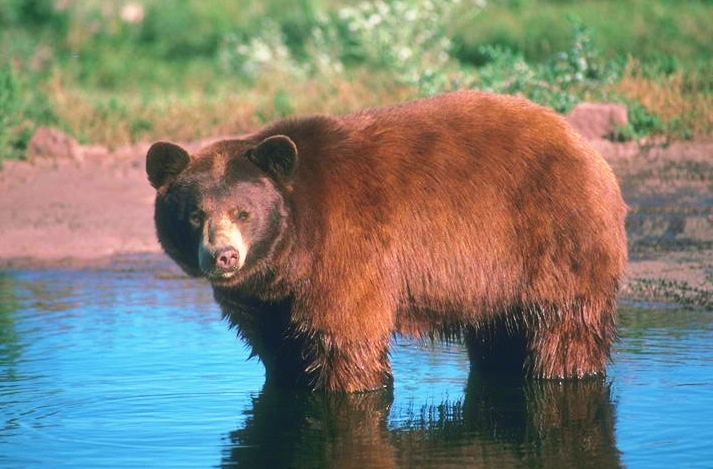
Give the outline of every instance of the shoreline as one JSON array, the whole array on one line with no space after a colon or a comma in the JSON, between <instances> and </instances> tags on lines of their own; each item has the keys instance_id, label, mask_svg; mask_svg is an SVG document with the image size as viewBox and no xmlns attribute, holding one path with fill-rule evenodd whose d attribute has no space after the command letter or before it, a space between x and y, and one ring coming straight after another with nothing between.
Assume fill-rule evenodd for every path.
<instances>
[{"instance_id":1,"label":"shoreline","mask_svg":"<svg viewBox=\"0 0 713 469\"><path fill-rule=\"evenodd\" d=\"M185 276L162 251L157 241L153 220L154 189L150 185L145 174L144 161L148 143L104 152L86 152L81 159L38 158L32 161L7 161L0 173L0 270L93 269L127 270L146 269L170 276ZM638 301L674 300L713 309L713 142L675 142L668 145L641 146L635 142L615 143L604 140L590 140L591 145L602 154L615 172L630 210L627 219L627 235L629 242L629 266L621 297ZM219 138L216 137L185 145L191 152Z\"/></svg>"}]
</instances>

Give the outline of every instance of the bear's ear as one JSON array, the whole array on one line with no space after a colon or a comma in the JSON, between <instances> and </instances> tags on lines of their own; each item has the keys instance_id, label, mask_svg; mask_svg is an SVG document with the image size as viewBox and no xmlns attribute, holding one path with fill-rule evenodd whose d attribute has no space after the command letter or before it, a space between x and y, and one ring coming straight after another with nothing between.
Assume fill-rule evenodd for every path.
<instances>
[{"instance_id":1,"label":"bear's ear","mask_svg":"<svg viewBox=\"0 0 713 469\"><path fill-rule=\"evenodd\" d=\"M148 151L146 159L146 171L151 184L156 190L177 177L190 163L190 155L182 148L174 144L166 142L159 142L152 145Z\"/></svg>"},{"instance_id":2,"label":"bear's ear","mask_svg":"<svg viewBox=\"0 0 713 469\"><path fill-rule=\"evenodd\" d=\"M267 138L247 153L247 158L264 171L274 176L278 176L286 181L291 179L297 165L298 150L294 142L288 137L284 135L276 135Z\"/></svg>"}]
</instances>

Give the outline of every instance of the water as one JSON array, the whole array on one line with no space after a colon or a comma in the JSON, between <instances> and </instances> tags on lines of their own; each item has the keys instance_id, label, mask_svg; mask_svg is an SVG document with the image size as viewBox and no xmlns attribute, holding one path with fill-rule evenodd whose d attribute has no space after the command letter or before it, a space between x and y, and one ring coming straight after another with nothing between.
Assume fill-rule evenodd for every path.
<instances>
[{"instance_id":1,"label":"water","mask_svg":"<svg viewBox=\"0 0 713 469\"><path fill-rule=\"evenodd\" d=\"M606 381L525 383L469 378L465 352L459 345L434 345L399 338L393 347L394 391L353 396L285 393L263 388L263 370L222 322L208 286L200 281L164 275L165 270L142 267L137 269L8 271L0 274L0 468L103 467L397 468L401 467L596 468L713 468L713 311L680 311L663 305L621 306L620 340Z\"/></svg>"}]
</instances>

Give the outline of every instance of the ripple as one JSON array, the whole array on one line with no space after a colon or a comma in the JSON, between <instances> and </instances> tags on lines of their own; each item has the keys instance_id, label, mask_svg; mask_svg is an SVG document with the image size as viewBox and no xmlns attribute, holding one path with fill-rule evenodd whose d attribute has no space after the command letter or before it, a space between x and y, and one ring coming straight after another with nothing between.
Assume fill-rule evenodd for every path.
<instances>
[{"instance_id":1,"label":"ripple","mask_svg":"<svg viewBox=\"0 0 713 469\"><path fill-rule=\"evenodd\" d=\"M433 465L479 461L480 451L502 458L488 461L499 467L522 467L525 456L532 466L545 466L543 447L553 454L575 454L578 431L589 430L599 444L596 448L616 463L620 450L624 467L693 466L698 461L712 461L713 373L713 312L629 306L622 309L620 335L609 371L611 398L606 390L538 385L526 388L505 384L471 390L467 409L468 356L463 346L398 339L392 353L395 378L394 396L384 423L377 422L378 438L349 436L362 423L361 416L382 415L383 408L365 411L357 401L350 413L339 404L325 414L325 403L308 405L300 424L289 423L290 415L301 413L290 398L275 410L261 392L265 375L260 363L247 359L247 351L221 320L209 289L204 283L178 277L159 279L145 272L37 271L0 275L0 467L38 468L65 465L80 467L211 467L243 444L261 454L271 450L264 443L284 446L310 461L308 456L329 450L342 429L342 444L359 442L396 452L403 465L419 456ZM606 433L611 427L606 415L616 415L615 438ZM578 419L561 420L566 405ZM275 441L282 435L294 441ZM338 419L349 417L348 425Z\"/></svg>"}]
</instances>

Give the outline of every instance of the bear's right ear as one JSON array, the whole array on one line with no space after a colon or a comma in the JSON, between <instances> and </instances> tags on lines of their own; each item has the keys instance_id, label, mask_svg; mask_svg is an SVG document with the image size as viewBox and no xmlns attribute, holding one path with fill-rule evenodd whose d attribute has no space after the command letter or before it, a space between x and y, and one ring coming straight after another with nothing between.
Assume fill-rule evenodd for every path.
<instances>
[{"instance_id":1,"label":"bear's right ear","mask_svg":"<svg viewBox=\"0 0 713 469\"><path fill-rule=\"evenodd\" d=\"M190 162L190 156L184 149L177 145L166 142L159 142L152 145L148 151L146 158L146 171L151 185L156 189L158 189L174 179L187 167Z\"/></svg>"}]
</instances>

